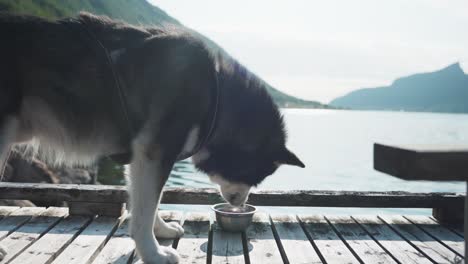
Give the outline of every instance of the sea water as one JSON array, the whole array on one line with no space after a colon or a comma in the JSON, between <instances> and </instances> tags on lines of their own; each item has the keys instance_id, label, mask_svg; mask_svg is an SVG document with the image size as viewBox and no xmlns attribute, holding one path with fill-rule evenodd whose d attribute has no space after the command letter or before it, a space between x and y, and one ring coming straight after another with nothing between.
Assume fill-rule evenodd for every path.
<instances>
[{"instance_id":1,"label":"sea water","mask_svg":"<svg viewBox=\"0 0 468 264\"><path fill-rule=\"evenodd\" d=\"M262 190L294 190L298 189L305 190L384 191L435 192L465 192L465 183L455 182L404 181L388 175L373 170L373 143L394 144L426 144L461 145L468 146L468 114L413 113L403 112L329 110L301 109L284 109L283 112L288 133L288 148L294 152L306 165L305 169L289 166L281 166L274 175L267 178L258 188ZM183 161L175 166L169 181L169 186L206 187L213 187L206 176L195 171L192 164L188 161ZM377 209L379 210L359 209L352 210L337 208L326 209L300 208L288 208L288 212L318 211L328 213L362 213L366 212L381 213L426 213L430 210ZM268 210L285 212L285 210L273 207Z\"/></svg>"}]
</instances>

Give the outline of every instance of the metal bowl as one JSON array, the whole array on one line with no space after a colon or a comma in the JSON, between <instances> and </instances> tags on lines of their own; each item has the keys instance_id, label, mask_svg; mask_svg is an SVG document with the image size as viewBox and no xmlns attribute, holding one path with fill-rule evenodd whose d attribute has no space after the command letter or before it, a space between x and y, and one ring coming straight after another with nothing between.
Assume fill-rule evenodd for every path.
<instances>
[{"instance_id":1,"label":"metal bowl","mask_svg":"<svg viewBox=\"0 0 468 264\"><path fill-rule=\"evenodd\" d=\"M216 220L218 224L223 230L231 232L237 232L244 231L251 224L254 213L258 210L253 206L247 204L241 207L233 206L227 203L220 203L212 206L212 208L215 212L216 216Z\"/></svg>"}]
</instances>

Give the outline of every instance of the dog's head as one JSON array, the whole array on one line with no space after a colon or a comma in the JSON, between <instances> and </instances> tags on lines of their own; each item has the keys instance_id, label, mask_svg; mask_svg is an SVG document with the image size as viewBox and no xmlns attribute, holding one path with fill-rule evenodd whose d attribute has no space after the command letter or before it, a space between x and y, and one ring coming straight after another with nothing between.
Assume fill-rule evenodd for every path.
<instances>
[{"instance_id":1,"label":"dog's head","mask_svg":"<svg viewBox=\"0 0 468 264\"><path fill-rule=\"evenodd\" d=\"M239 206L246 202L251 187L259 184L268 176L272 174L283 164L305 167L303 163L290 151L286 147L286 133L283 118L276 104L272 99L268 91L272 87L234 60L223 54L219 59L218 79L221 92L220 106L218 123L213 140L203 149L192 157L196 167L209 175L212 181L220 186L221 192L226 201L233 205Z\"/></svg>"},{"instance_id":2,"label":"dog's head","mask_svg":"<svg viewBox=\"0 0 468 264\"><path fill-rule=\"evenodd\" d=\"M233 148L211 153L204 153L206 159L197 166L208 173L211 181L219 185L221 193L225 200L231 204L237 206L244 204L248 197L251 187L256 186L262 182L266 177L274 173L278 167L284 164L298 166L304 168L305 166L295 155L284 147L280 152L267 154L267 152L262 152L261 150L251 151L234 150Z\"/></svg>"},{"instance_id":3,"label":"dog's head","mask_svg":"<svg viewBox=\"0 0 468 264\"><path fill-rule=\"evenodd\" d=\"M221 193L225 200L233 205L239 206L246 202L251 187L256 186L262 182L266 177L274 173L278 167L284 164L298 166L304 168L305 166L293 153L288 150L284 146L276 152L270 153L260 149L254 150L242 150L233 146L229 148L227 147L214 151L208 152L208 150L199 154L195 155L194 160L197 167L208 174L212 182L217 183L220 187ZM196 158L205 158L199 160Z\"/></svg>"}]
</instances>

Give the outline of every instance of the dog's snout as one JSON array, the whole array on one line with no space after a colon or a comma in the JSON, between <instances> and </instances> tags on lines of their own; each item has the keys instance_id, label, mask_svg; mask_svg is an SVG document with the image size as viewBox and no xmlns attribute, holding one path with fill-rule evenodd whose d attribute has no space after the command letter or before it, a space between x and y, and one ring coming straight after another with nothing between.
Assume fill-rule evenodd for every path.
<instances>
[{"instance_id":1,"label":"dog's snout","mask_svg":"<svg viewBox=\"0 0 468 264\"><path fill-rule=\"evenodd\" d=\"M234 204L236 200L240 197L240 193L236 193L229 195L228 200L231 204Z\"/></svg>"}]
</instances>

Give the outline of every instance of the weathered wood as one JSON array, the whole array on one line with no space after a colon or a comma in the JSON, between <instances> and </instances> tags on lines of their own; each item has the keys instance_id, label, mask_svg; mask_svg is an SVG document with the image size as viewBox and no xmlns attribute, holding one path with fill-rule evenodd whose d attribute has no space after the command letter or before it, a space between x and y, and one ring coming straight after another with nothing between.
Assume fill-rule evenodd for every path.
<instances>
[{"instance_id":1,"label":"weathered wood","mask_svg":"<svg viewBox=\"0 0 468 264\"><path fill-rule=\"evenodd\" d=\"M315 245L318 249L320 253L324 258L326 262L331 264L333 263L340 264L359 263L359 262L349 249L346 246L332 228L322 216L299 216L299 217L305 228L307 236Z\"/></svg>"},{"instance_id":2,"label":"weathered wood","mask_svg":"<svg viewBox=\"0 0 468 264\"><path fill-rule=\"evenodd\" d=\"M396 263L394 259L383 250L354 220L349 216L326 216L325 218L331 223L334 228L346 242L348 244L364 263L373 263L377 264L390 263Z\"/></svg>"},{"instance_id":3,"label":"weathered wood","mask_svg":"<svg viewBox=\"0 0 468 264\"><path fill-rule=\"evenodd\" d=\"M283 250L284 258L287 259L286 263L313 264L322 262L316 252L294 215L272 215L273 229L280 240L280 244Z\"/></svg>"},{"instance_id":4,"label":"weathered wood","mask_svg":"<svg viewBox=\"0 0 468 264\"><path fill-rule=\"evenodd\" d=\"M224 231L215 223L213 223L211 228L213 233L212 236L212 264L230 264L245 263L247 262L244 255L244 250L242 241L242 237L241 233L232 233Z\"/></svg>"},{"instance_id":5,"label":"weathered wood","mask_svg":"<svg viewBox=\"0 0 468 264\"><path fill-rule=\"evenodd\" d=\"M69 211L65 208L51 207L46 210L38 216L34 216L27 222L19 228L4 239L2 240L2 244L7 250L7 254L1 263L6 263L14 258L21 252L30 245L43 234L49 230L53 225L62 219Z\"/></svg>"},{"instance_id":6,"label":"weathered wood","mask_svg":"<svg viewBox=\"0 0 468 264\"><path fill-rule=\"evenodd\" d=\"M464 239L454 233L450 230L438 224L430 218L426 216L405 216L405 218L415 224L430 235L444 244L455 252L461 256L464 256Z\"/></svg>"},{"instance_id":7,"label":"weathered wood","mask_svg":"<svg viewBox=\"0 0 468 264\"><path fill-rule=\"evenodd\" d=\"M448 206L444 207L439 207L433 208L432 213L433 217L439 221L440 223L450 225L454 225L458 226L462 224L464 219L464 206L457 206L459 207L451 206Z\"/></svg>"},{"instance_id":8,"label":"weathered wood","mask_svg":"<svg viewBox=\"0 0 468 264\"><path fill-rule=\"evenodd\" d=\"M454 180L464 181L468 180L468 146L393 146L374 144L374 168L379 171L404 179L411 180L426 180L449 181L456 181Z\"/></svg>"},{"instance_id":9,"label":"weathered wood","mask_svg":"<svg viewBox=\"0 0 468 264\"><path fill-rule=\"evenodd\" d=\"M185 234L176 245L184 263L284 263L326 263L393 263L394 259L401 263L462 263L463 259L455 247L463 248L462 237L441 226L430 217L420 216L412 217L380 216L353 217L329 216L305 216L299 224L295 216L274 216L270 219L264 214L257 214L252 225L245 234L237 233L228 233L215 228L210 232L210 222L207 213L189 213L184 222ZM91 221L89 217L69 216L55 224L62 215L66 213L66 209L21 208L0 221L0 231L6 231L1 227L7 227L7 235L2 241L10 247L6 260L10 259L12 264L74 263L127 263L131 260L134 244L128 234L127 222L113 217L98 217ZM162 211L163 219L180 221L181 212ZM19 218L21 224L11 228L14 217L26 217L26 222Z\"/></svg>"},{"instance_id":10,"label":"weathered wood","mask_svg":"<svg viewBox=\"0 0 468 264\"><path fill-rule=\"evenodd\" d=\"M53 201L57 202L60 201L75 201L109 203L125 203L128 197L125 186L95 185L62 184L30 183L20 183L0 182L0 199L25 199L30 200Z\"/></svg>"},{"instance_id":11,"label":"weathered wood","mask_svg":"<svg viewBox=\"0 0 468 264\"><path fill-rule=\"evenodd\" d=\"M203 264L207 263L208 244L210 228L210 217L208 213L189 213L186 217L184 221L184 235L179 241L177 246L177 250L180 255L181 259L181 263Z\"/></svg>"},{"instance_id":12,"label":"weathered wood","mask_svg":"<svg viewBox=\"0 0 468 264\"><path fill-rule=\"evenodd\" d=\"M247 228L246 233L247 240L248 246L253 248L249 251L249 258L252 263L267 263L278 264L283 263L271 226L271 224L268 215L264 213L256 213L253 218L252 224Z\"/></svg>"},{"instance_id":13,"label":"weathered wood","mask_svg":"<svg viewBox=\"0 0 468 264\"><path fill-rule=\"evenodd\" d=\"M10 214L14 211L19 209L19 207L13 206L0 206L0 219L1 219L6 216Z\"/></svg>"},{"instance_id":14,"label":"weathered wood","mask_svg":"<svg viewBox=\"0 0 468 264\"><path fill-rule=\"evenodd\" d=\"M249 197L249 203L259 206L304 206L343 207L416 208L431 208L452 206L459 207L463 206L464 200L464 195L459 193L420 193L398 192L364 192L342 191L312 191L308 190L288 191L278 191L266 190L264 191L253 191ZM74 185L36 184L0 183L0 199L21 199L78 202L123 203L127 201L128 196L123 186L87 185ZM169 204L205 204L210 205L223 201L218 190L211 188L166 188L161 202Z\"/></svg>"},{"instance_id":15,"label":"weathered wood","mask_svg":"<svg viewBox=\"0 0 468 264\"><path fill-rule=\"evenodd\" d=\"M60 264L66 263L71 264L85 263L93 257L95 253L98 253L100 249L112 234L118 223L115 218L107 217L98 217L91 222L71 244L66 247L66 249L51 263Z\"/></svg>"},{"instance_id":16,"label":"weathered wood","mask_svg":"<svg viewBox=\"0 0 468 264\"><path fill-rule=\"evenodd\" d=\"M372 237L384 248L401 263L426 264L433 263L428 259L421 253L414 248L401 237L386 225L379 219L375 216L352 216L370 235Z\"/></svg>"},{"instance_id":17,"label":"weathered wood","mask_svg":"<svg viewBox=\"0 0 468 264\"><path fill-rule=\"evenodd\" d=\"M46 209L42 207L25 207L14 211L0 221L0 240L5 238L7 236L12 232L21 226L34 216L39 214L45 211Z\"/></svg>"},{"instance_id":18,"label":"weathered wood","mask_svg":"<svg viewBox=\"0 0 468 264\"><path fill-rule=\"evenodd\" d=\"M438 241L428 235L415 225L408 221L408 220L401 216L392 215L392 216L387 215L383 215L378 217L388 224L401 236L405 238L410 243L415 246L421 251L425 253L430 258L438 263L461 263L462 258L447 248Z\"/></svg>"},{"instance_id":19,"label":"weathered wood","mask_svg":"<svg viewBox=\"0 0 468 264\"><path fill-rule=\"evenodd\" d=\"M93 264L127 264L131 257L135 248L135 244L133 240L129 235L128 224L129 222L127 217L125 217L125 220L123 220L119 227L108 242L106 244L94 261Z\"/></svg>"},{"instance_id":20,"label":"weathered wood","mask_svg":"<svg viewBox=\"0 0 468 264\"><path fill-rule=\"evenodd\" d=\"M249 196L248 202L257 206L304 206L327 207L359 207L396 208L429 208L451 206L463 206L464 200L464 194L458 193L425 193L393 192L366 192L344 191L281 191L266 190L262 191L253 191ZM222 201L217 190L209 188L204 189L174 188L168 189L164 192L163 203L186 204L212 204Z\"/></svg>"},{"instance_id":21,"label":"weathered wood","mask_svg":"<svg viewBox=\"0 0 468 264\"><path fill-rule=\"evenodd\" d=\"M67 202L70 210L70 215L77 215L92 216L96 215L105 216L113 216L120 217L125 210L124 203L108 203L86 202Z\"/></svg>"},{"instance_id":22,"label":"weathered wood","mask_svg":"<svg viewBox=\"0 0 468 264\"><path fill-rule=\"evenodd\" d=\"M62 252L65 247L82 231L91 220L91 218L82 216L69 216L61 221L33 244L12 261L10 264L39 264L50 263L58 254Z\"/></svg>"},{"instance_id":23,"label":"weathered wood","mask_svg":"<svg viewBox=\"0 0 468 264\"><path fill-rule=\"evenodd\" d=\"M463 238L464 238L464 225L462 224L454 224L456 225L443 223L441 221L433 217L430 217L433 221L439 224L440 224L448 229L452 231L456 234Z\"/></svg>"}]
</instances>

